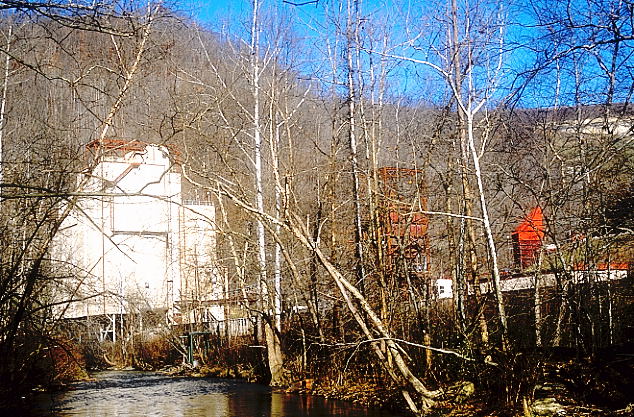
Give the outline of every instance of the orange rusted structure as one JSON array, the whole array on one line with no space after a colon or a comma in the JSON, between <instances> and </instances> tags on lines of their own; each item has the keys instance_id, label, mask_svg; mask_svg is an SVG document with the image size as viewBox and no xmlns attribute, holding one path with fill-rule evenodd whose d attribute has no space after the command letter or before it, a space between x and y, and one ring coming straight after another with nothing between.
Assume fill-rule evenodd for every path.
<instances>
[{"instance_id":1,"label":"orange rusted structure","mask_svg":"<svg viewBox=\"0 0 634 417\"><path fill-rule=\"evenodd\" d=\"M538 253L542 247L545 231L545 226L543 212L540 207L534 207L519 226L515 230L512 234L514 258L516 266L523 269L529 267L534 264L537 260Z\"/></svg>"},{"instance_id":2,"label":"orange rusted structure","mask_svg":"<svg viewBox=\"0 0 634 417\"><path fill-rule=\"evenodd\" d=\"M144 152L149 143L141 141L135 140L116 139L112 138L107 138L102 140L96 139L86 144L86 148L95 155L100 151L114 152L117 155L122 155L131 152ZM167 148L174 159L178 162L180 162L180 152L174 145L169 144L163 145Z\"/></svg>"},{"instance_id":3,"label":"orange rusted structure","mask_svg":"<svg viewBox=\"0 0 634 417\"><path fill-rule=\"evenodd\" d=\"M138 152L144 151L148 143L136 140L129 140L107 138L102 140L96 139L90 142L86 146L86 148L93 151L102 148L111 150L115 150L123 152L137 151Z\"/></svg>"},{"instance_id":4,"label":"orange rusted structure","mask_svg":"<svg viewBox=\"0 0 634 417\"><path fill-rule=\"evenodd\" d=\"M380 217L379 222L380 234L386 260L387 267L393 270L399 259L406 260L410 269L416 272L426 272L429 268L430 249L429 245L428 230L429 221L428 216L424 213L427 209L427 199L422 191L423 174L422 170L391 167L382 167L378 171L380 199L379 204Z\"/></svg>"}]
</instances>

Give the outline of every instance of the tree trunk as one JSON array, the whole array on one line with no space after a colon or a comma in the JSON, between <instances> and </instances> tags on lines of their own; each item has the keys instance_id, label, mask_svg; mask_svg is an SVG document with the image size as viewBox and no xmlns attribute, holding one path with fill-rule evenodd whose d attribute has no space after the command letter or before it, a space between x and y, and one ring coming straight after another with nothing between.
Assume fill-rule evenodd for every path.
<instances>
[{"instance_id":1,"label":"tree trunk","mask_svg":"<svg viewBox=\"0 0 634 417\"><path fill-rule=\"evenodd\" d=\"M10 63L10 53L11 41L13 26L10 24L7 36L7 40L5 48L5 66L4 71L2 93L0 105L0 184L2 184L4 179L3 152L3 142L5 126L6 109L7 95L10 71L9 67ZM2 188L0 185L0 197L2 197ZM0 198L0 205L3 200Z\"/></svg>"},{"instance_id":2,"label":"tree trunk","mask_svg":"<svg viewBox=\"0 0 634 417\"><path fill-rule=\"evenodd\" d=\"M497 258L497 250L494 241L488 211L479 160L475 145L473 127L473 114L467 114L467 125L468 141L477 182L482 214L482 218L491 264L491 270L496 301L499 319L502 332L502 350L508 349L508 330L507 319L500 281L500 277Z\"/></svg>"},{"instance_id":3,"label":"tree trunk","mask_svg":"<svg viewBox=\"0 0 634 417\"><path fill-rule=\"evenodd\" d=\"M275 328L274 323L270 320L264 320L264 331L267 350L267 355L271 377L270 386L284 386L288 382L285 374L284 361L284 357L279 333Z\"/></svg>"},{"instance_id":4,"label":"tree trunk","mask_svg":"<svg viewBox=\"0 0 634 417\"><path fill-rule=\"evenodd\" d=\"M355 236L355 251L357 263L357 277L358 283L363 293L365 274L365 266L364 251L362 237L362 216L359 175L360 173L358 158L356 122L356 103L358 98L357 85L355 78L356 70L354 60L354 52L358 47L358 32L359 28L358 13L358 0L348 0L347 9L346 46L348 102L348 135L350 154L353 189Z\"/></svg>"},{"instance_id":5,"label":"tree trunk","mask_svg":"<svg viewBox=\"0 0 634 417\"><path fill-rule=\"evenodd\" d=\"M267 267L266 252L265 229L262 219L258 217L256 221L257 247L259 274L259 285L261 308L262 324L265 341L267 345L268 358L271 375L271 385L281 385L284 380L283 356L278 332L276 332L270 316L272 308L267 280ZM262 158L262 145L260 111L260 74L259 43L259 0L253 0L253 11L251 33L251 40L253 87L253 118L254 160L256 195L256 208L259 212L264 213Z\"/></svg>"},{"instance_id":6,"label":"tree trunk","mask_svg":"<svg viewBox=\"0 0 634 417\"><path fill-rule=\"evenodd\" d=\"M393 364L388 363L377 342L371 342L374 351L381 364L396 383L400 385L404 382L420 396L421 409L427 409L434 404L434 398L438 396L440 392L427 389L423 383L413 374L406 360L401 353L401 349L393 339L390 333L358 288L350 283L325 256L319 247L309 241L307 237L308 230L303 230L301 223L295 224L291 221L289 225L292 232L304 246L315 252L323 266L334 281L358 324L362 329L368 340L373 340L374 338L364 319L356 309L350 297L356 301L374 329L385 343L393 358ZM405 399L409 398L409 393L403 393ZM418 409L412 411L418 413ZM415 404L411 403L410 408Z\"/></svg>"}]
</instances>

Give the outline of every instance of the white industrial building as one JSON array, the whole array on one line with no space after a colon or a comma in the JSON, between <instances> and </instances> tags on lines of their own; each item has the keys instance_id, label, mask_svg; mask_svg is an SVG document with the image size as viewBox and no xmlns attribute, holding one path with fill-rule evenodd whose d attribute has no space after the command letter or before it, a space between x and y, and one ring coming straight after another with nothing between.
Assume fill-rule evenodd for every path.
<instances>
[{"instance_id":1,"label":"white industrial building","mask_svg":"<svg viewBox=\"0 0 634 417\"><path fill-rule=\"evenodd\" d=\"M223 300L225 281L215 264L216 234L214 223L215 212L213 205L207 200L188 201L183 198L182 176L174 154L168 147L135 141L108 140L91 142L87 147L93 153L91 168L78 176L79 197L56 237L52 256L64 278L60 280L55 296L65 303L60 304L58 312L62 318L74 318L100 316L110 318L114 326L116 319L130 313L155 312L164 313L169 321L176 324L224 320Z\"/></svg>"}]
</instances>

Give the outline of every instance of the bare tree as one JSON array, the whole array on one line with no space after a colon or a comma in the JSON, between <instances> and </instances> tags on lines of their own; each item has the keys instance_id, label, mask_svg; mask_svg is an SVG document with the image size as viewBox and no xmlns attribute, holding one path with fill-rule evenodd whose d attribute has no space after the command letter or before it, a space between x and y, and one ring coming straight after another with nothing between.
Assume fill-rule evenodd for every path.
<instances>
[{"instance_id":1,"label":"bare tree","mask_svg":"<svg viewBox=\"0 0 634 417\"><path fill-rule=\"evenodd\" d=\"M2 319L0 323L0 352L11 360L3 361L0 369L2 398L11 398L36 381L30 377L40 363L33 358L43 359L46 355L46 347L54 337L52 330L57 318L52 312L53 305L59 302L52 293L50 280L55 276L48 263L49 248L63 221L80 197L73 190L72 178L80 162L68 136L67 124L62 130L56 123L67 117L72 118L76 115L65 113L55 100L45 101L50 97L62 97L75 87L62 76L64 65L71 60L64 49L76 33L70 19L60 23L53 19L37 18L21 6L34 5L29 2L3 2L3 7L34 18L33 23L26 23L13 31L15 42L9 38L9 47L2 51L21 69L19 77L33 80L31 87L39 87L45 95L26 95L20 84L9 86L5 70L5 89L3 95L3 125L1 218L4 238L1 247L0 278ZM107 135L114 118L120 109L144 52L158 9L150 7L146 16L135 14L135 27L140 29L135 58L123 73L114 72L125 80L123 87L114 92L110 107L95 133L102 138ZM86 21L78 29L92 29L93 33L107 38L118 36L99 25L89 25ZM38 32L45 35L34 39L23 35ZM31 106L17 107L22 100L31 100ZM65 5L57 5L60 17L64 12ZM48 114L38 114L35 109L46 109ZM23 117L31 117L31 122L24 124ZM39 106L34 103L39 99L43 101ZM30 130L32 135L21 136ZM97 20L101 17L96 14L93 19Z\"/></svg>"}]
</instances>

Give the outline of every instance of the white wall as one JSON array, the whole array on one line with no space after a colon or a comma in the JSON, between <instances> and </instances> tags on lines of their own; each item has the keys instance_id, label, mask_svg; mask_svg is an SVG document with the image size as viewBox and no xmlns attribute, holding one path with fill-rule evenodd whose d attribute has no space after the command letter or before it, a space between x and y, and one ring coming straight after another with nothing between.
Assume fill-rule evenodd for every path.
<instances>
[{"instance_id":1,"label":"white wall","mask_svg":"<svg viewBox=\"0 0 634 417\"><path fill-rule=\"evenodd\" d=\"M224 320L224 309L220 304L203 303L207 300L219 300L224 298L224 278L217 267L215 250L216 246L215 221L215 207L209 203L193 203L183 205L181 212L184 232L182 238L182 277L180 297L182 301L203 302L196 312L190 311L182 317L184 322L192 322L211 319Z\"/></svg>"},{"instance_id":2,"label":"white wall","mask_svg":"<svg viewBox=\"0 0 634 417\"><path fill-rule=\"evenodd\" d=\"M79 199L76 208L64 222L54 244L53 256L70 277L59 284L59 299L72 298L79 301L60 306L59 313L65 317L126 313L137 310L165 310L172 316L185 288L197 283L199 296L207 300L222 298L222 285L218 286L218 274L214 272L215 246L214 207L210 205L192 206L189 210L181 205L181 176L173 167L166 147L148 144L144 152L131 152L123 156L105 156L88 177L83 174L79 181L84 184L79 191L94 195Z\"/></svg>"}]
</instances>

